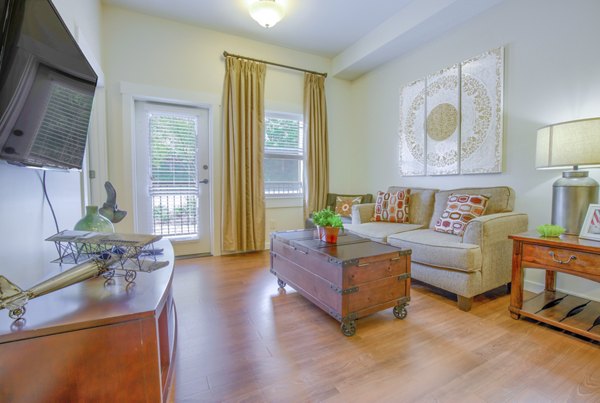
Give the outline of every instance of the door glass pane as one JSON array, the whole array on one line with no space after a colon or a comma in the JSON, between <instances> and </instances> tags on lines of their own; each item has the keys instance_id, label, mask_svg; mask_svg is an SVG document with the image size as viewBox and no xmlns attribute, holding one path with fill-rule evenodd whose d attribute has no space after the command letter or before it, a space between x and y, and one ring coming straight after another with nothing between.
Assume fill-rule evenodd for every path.
<instances>
[{"instance_id":1,"label":"door glass pane","mask_svg":"<svg viewBox=\"0 0 600 403\"><path fill-rule=\"evenodd\" d=\"M166 113L152 113L149 118L150 130L151 178L149 190L152 202L153 234L171 237L195 237L198 233L198 185L196 148L197 150L197 117Z\"/></svg>"}]
</instances>

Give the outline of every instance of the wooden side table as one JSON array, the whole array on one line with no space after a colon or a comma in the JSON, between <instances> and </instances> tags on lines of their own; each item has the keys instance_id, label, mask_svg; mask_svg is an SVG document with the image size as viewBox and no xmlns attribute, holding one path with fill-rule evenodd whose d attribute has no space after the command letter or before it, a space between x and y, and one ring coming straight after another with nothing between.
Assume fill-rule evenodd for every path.
<instances>
[{"instance_id":1,"label":"wooden side table","mask_svg":"<svg viewBox=\"0 0 600 403\"><path fill-rule=\"evenodd\" d=\"M541 237L534 231L509 236L513 241L512 280L512 289L509 310L513 319L518 319L522 316L528 317L589 338L600 342L600 302L574 296L555 290L556 272L568 274L600 282L600 242L582 239L572 235L564 235L555 238ZM546 270L544 291L530 299L523 301L523 281L525 268L534 268Z\"/></svg>"}]
</instances>

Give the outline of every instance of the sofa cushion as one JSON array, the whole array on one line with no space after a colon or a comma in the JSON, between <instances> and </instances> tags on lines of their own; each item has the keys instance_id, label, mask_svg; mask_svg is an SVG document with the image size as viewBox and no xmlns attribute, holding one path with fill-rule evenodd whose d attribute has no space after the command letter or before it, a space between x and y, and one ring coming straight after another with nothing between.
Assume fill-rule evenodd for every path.
<instances>
[{"instance_id":1,"label":"sofa cushion","mask_svg":"<svg viewBox=\"0 0 600 403\"><path fill-rule=\"evenodd\" d=\"M326 201L326 205L325 207L335 211L336 202L337 196L344 197L361 197L361 203L369 203L373 202L373 195L369 193L365 194L345 194L331 193L327 193Z\"/></svg>"},{"instance_id":2,"label":"sofa cushion","mask_svg":"<svg viewBox=\"0 0 600 403\"><path fill-rule=\"evenodd\" d=\"M446 208L438 219L433 229L438 232L442 232L462 236L468 223L473 219L481 216L484 212L489 199L483 195L452 194L448 198Z\"/></svg>"},{"instance_id":3,"label":"sofa cushion","mask_svg":"<svg viewBox=\"0 0 600 403\"><path fill-rule=\"evenodd\" d=\"M437 232L431 229L418 229L418 230L388 235L387 242L391 245L404 248L409 248L412 250L411 259L414 262L430 266L451 269L466 272L473 272L481 270L482 264L482 259L481 250L478 245L465 243L461 242L461 237L451 234Z\"/></svg>"},{"instance_id":4,"label":"sofa cushion","mask_svg":"<svg viewBox=\"0 0 600 403\"><path fill-rule=\"evenodd\" d=\"M350 217L352 213L352 206L355 204L360 204L362 200L362 196L353 197L349 197L337 196L336 199L335 209L335 213L341 216L346 217Z\"/></svg>"},{"instance_id":5,"label":"sofa cushion","mask_svg":"<svg viewBox=\"0 0 600 403\"><path fill-rule=\"evenodd\" d=\"M368 223L344 225L344 230L366 238L368 238L374 241L385 243L389 235L417 229L421 228L423 226L416 224L399 223L379 222L368 222Z\"/></svg>"},{"instance_id":6,"label":"sofa cushion","mask_svg":"<svg viewBox=\"0 0 600 403\"><path fill-rule=\"evenodd\" d=\"M383 192L379 191L376 198L374 215L371 221L380 222L378 221L401 223L407 223L409 220L410 189L406 189L396 192Z\"/></svg>"},{"instance_id":7,"label":"sofa cushion","mask_svg":"<svg viewBox=\"0 0 600 403\"><path fill-rule=\"evenodd\" d=\"M373 195L369 193L360 195L358 194L345 194L327 193L326 209L327 208L335 211L336 201L337 196L346 197L361 197L361 203L372 203ZM309 217L305 221L305 229L311 229L316 227L312 220L312 212ZM352 216L345 217L341 216L344 225L352 223Z\"/></svg>"},{"instance_id":8,"label":"sofa cushion","mask_svg":"<svg viewBox=\"0 0 600 403\"><path fill-rule=\"evenodd\" d=\"M445 208L448 197L452 194L458 194L483 195L490 197L484 215L507 212L512 212L514 207L515 194L513 189L509 187L501 186L499 187L466 188L438 191L435 195L435 199L433 213L430 217L429 228L433 228L437 222L437 220L441 215Z\"/></svg>"},{"instance_id":9,"label":"sofa cushion","mask_svg":"<svg viewBox=\"0 0 600 403\"><path fill-rule=\"evenodd\" d=\"M387 192L396 192L407 189L411 190L410 196L409 215L409 223L414 224L419 224L423 226L429 226L433 211L436 191L438 190L434 189L412 187L410 188L406 187L390 186Z\"/></svg>"}]
</instances>

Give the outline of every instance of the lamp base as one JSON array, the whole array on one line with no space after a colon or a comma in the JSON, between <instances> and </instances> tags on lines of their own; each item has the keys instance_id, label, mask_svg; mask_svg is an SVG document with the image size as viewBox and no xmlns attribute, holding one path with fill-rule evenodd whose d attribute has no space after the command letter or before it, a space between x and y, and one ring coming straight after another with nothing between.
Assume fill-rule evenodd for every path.
<instances>
[{"instance_id":1,"label":"lamp base","mask_svg":"<svg viewBox=\"0 0 600 403\"><path fill-rule=\"evenodd\" d=\"M589 177L587 171L574 170L563 172L562 177L554 182L553 187L552 212L552 224L559 225L566 229L565 234L579 235L589 204L598 203L598 193L599 185L597 181Z\"/></svg>"}]
</instances>

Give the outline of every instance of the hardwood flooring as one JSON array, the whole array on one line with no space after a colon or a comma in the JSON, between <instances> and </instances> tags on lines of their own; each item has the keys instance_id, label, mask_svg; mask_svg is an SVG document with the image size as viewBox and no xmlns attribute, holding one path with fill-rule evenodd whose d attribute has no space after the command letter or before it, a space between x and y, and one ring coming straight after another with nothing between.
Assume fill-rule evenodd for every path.
<instances>
[{"instance_id":1,"label":"hardwood flooring","mask_svg":"<svg viewBox=\"0 0 600 403\"><path fill-rule=\"evenodd\" d=\"M343 337L338 322L287 286L285 291L278 289L275 277L270 273L268 251L241 255L180 260L175 263L174 292L178 315L178 349L175 361L175 379L169 400L179 402L212 402L221 401L274 402L320 401L335 402L395 402L418 401L477 402L600 401L600 344L527 320L512 320L508 312L509 298L502 289L476 297L471 312L457 310L456 301L422 284L413 283L407 319L397 320L389 309L358 320L356 336Z\"/></svg>"}]
</instances>

